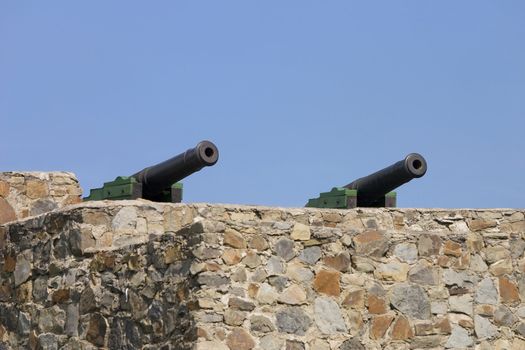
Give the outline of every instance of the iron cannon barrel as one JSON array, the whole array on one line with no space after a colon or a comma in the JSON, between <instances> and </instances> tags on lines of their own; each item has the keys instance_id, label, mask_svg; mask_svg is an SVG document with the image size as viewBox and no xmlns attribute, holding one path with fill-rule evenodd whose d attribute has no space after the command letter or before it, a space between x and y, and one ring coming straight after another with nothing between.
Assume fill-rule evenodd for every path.
<instances>
[{"instance_id":1,"label":"iron cannon barrel","mask_svg":"<svg viewBox=\"0 0 525 350\"><path fill-rule=\"evenodd\" d=\"M219 154L218 149L211 141L201 141L196 146L161 163L148 167L131 176L142 184L143 198L154 197L173 184L198 171L204 167L214 165L218 160Z\"/></svg>"},{"instance_id":2,"label":"iron cannon barrel","mask_svg":"<svg viewBox=\"0 0 525 350\"><path fill-rule=\"evenodd\" d=\"M389 192L414 178L422 177L426 173L427 167L426 160L419 153L410 153L402 160L372 174L358 179L343 187L358 190L357 195L358 206L372 206L374 202L378 200Z\"/></svg>"}]
</instances>

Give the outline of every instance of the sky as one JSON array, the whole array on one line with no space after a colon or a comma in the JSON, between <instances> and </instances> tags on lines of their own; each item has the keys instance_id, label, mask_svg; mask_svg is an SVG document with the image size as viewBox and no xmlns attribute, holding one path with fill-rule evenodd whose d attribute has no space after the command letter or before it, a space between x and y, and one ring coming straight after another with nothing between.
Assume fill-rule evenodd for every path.
<instances>
[{"instance_id":1,"label":"sky","mask_svg":"<svg viewBox=\"0 0 525 350\"><path fill-rule=\"evenodd\" d=\"M428 162L427 174L398 188L398 207L453 208L525 208L525 1L512 1L232 1L216 1L1 1L0 6L0 171L70 171L76 174L85 193L120 175L128 175L176 155L206 139L215 143L220 151L219 163L184 179L184 201L302 207L309 198L390 165L411 152L421 153Z\"/></svg>"}]
</instances>

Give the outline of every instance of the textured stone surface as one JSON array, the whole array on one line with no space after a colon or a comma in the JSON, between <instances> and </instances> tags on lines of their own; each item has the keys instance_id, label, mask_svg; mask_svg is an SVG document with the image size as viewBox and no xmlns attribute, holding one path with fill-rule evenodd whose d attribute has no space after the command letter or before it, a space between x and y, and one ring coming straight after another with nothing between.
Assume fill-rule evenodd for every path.
<instances>
[{"instance_id":1,"label":"textured stone surface","mask_svg":"<svg viewBox=\"0 0 525 350\"><path fill-rule=\"evenodd\" d=\"M250 320L251 330L257 332L266 333L271 332L275 330L275 327L272 322L268 317L260 315L254 315Z\"/></svg>"},{"instance_id":2,"label":"textured stone surface","mask_svg":"<svg viewBox=\"0 0 525 350\"><path fill-rule=\"evenodd\" d=\"M325 265L329 267L342 272L346 272L348 270L350 262L350 256L348 253L344 252L339 254L335 256L329 256L325 257L322 261Z\"/></svg>"},{"instance_id":3,"label":"textured stone surface","mask_svg":"<svg viewBox=\"0 0 525 350\"><path fill-rule=\"evenodd\" d=\"M497 327L492 324L488 319L475 315L474 320L475 332L478 339L482 339L491 338L495 336L498 332Z\"/></svg>"},{"instance_id":4,"label":"textured stone surface","mask_svg":"<svg viewBox=\"0 0 525 350\"><path fill-rule=\"evenodd\" d=\"M298 258L302 261L308 264L312 265L314 264L320 259L322 251L320 247L318 246L314 246L306 248L299 254Z\"/></svg>"},{"instance_id":5,"label":"textured stone surface","mask_svg":"<svg viewBox=\"0 0 525 350\"><path fill-rule=\"evenodd\" d=\"M16 214L14 209L13 208L6 199L0 197L0 224L3 224L17 219L17 214Z\"/></svg>"},{"instance_id":6,"label":"textured stone surface","mask_svg":"<svg viewBox=\"0 0 525 350\"><path fill-rule=\"evenodd\" d=\"M402 316L400 316L395 322L393 326L392 333L392 339L397 340L404 340L412 338L414 335L414 333L407 318Z\"/></svg>"},{"instance_id":7,"label":"textured stone surface","mask_svg":"<svg viewBox=\"0 0 525 350\"><path fill-rule=\"evenodd\" d=\"M496 305L498 302L498 292L494 283L491 278L484 278L479 284L475 294L475 299L477 303L484 304L489 304Z\"/></svg>"},{"instance_id":8,"label":"textured stone surface","mask_svg":"<svg viewBox=\"0 0 525 350\"><path fill-rule=\"evenodd\" d=\"M415 244L411 243L402 243L395 246L393 253L400 261L408 263L413 263L417 261L418 256L418 252L417 247Z\"/></svg>"},{"instance_id":9,"label":"textured stone surface","mask_svg":"<svg viewBox=\"0 0 525 350\"><path fill-rule=\"evenodd\" d=\"M438 235L434 235L424 234L419 237L418 244L418 251L420 256L427 257L439 254L440 248L441 248L442 240Z\"/></svg>"},{"instance_id":10,"label":"textured stone surface","mask_svg":"<svg viewBox=\"0 0 525 350\"><path fill-rule=\"evenodd\" d=\"M309 226L305 225L301 223L296 223L293 228L291 233L290 236L293 240L297 240L304 241L309 240L311 237L311 232Z\"/></svg>"},{"instance_id":11,"label":"textured stone surface","mask_svg":"<svg viewBox=\"0 0 525 350\"><path fill-rule=\"evenodd\" d=\"M293 249L294 248L294 244L292 240L286 238L282 238L277 241L275 247L274 247L276 254L282 258L287 261L291 260L295 255L295 253Z\"/></svg>"},{"instance_id":12,"label":"textured stone surface","mask_svg":"<svg viewBox=\"0 0 525 350\"><path fill-rule=\"evenodd\" d=\"M425 260L421 260L415 265L410 270L408 274L408 279L412 282L417 284L432 285L437 285L439 281L439 273L438 269L433 266L429 262Z\"/></svg>"},{"instance_id":13,"label":"textured stone surface","mask_svg":"<svg viewBox=\"0 0 525 350\"><path fill-rule=\"evenodd\" d=\"M509 209L487 210L362 209L356 210L291 209L214 205L161 204L143 201L84 203L0 227L0 342L9 348L112 349L286 349L371 349L468 348L493 349L520 348L525 331L525 288L523 246L525 225L523 212ZM12 193L17 181L2 191ZM36 184L33 194L44 193Z\"/></svg>"},{"instance_id":14,"label":"textured stone surface","mask_svg":"<svg viewBox=\"0 0 525 350\"><path fill-rule=\"evenodd\" d=\"M314 304L315 322L320 331L325 334L333 334L337 332L345 332L347 328L344 321L342 317L341 311L337 303L331 299L327 297L320 297L315 300Z\"/></svg>"},{"instance_id":15,"label":"textured stone surface","mask_svg":"<svg viewBox=\"0 0 525 350\"><path fill-rule=\"evenodd\" d=\"M387 315L377 315L372 318L372 320L370 328L370 337L373 339L379 339L383 338L387 331L395 316L386 314Z\"/></svg>"},{"instance_id":16,"label":"textured stone surface","mask_svg":"<svg viewBox=\"0 0 525 350\"><path fill-rule=\"evenodd\" d=\"M224 244L231 247L236 248L242 249L247 247L247 243L245 239L242 234L235 230L229 229L224 233Z\"/></svg>"},{"instance_id":17,"label":"textured stone surface","mask_svg":"<svg viewBox=\"0 0 525 350\"><path fill-rule=\"evenodd\" d=\"M245 330L241 328L236 328L226 337L226 343L230 349L247 350L251 349L255 347L255 343L253 339L249 333Z\"/></svg>"},{"instance_id":18,"label":"textured stone surface","mask_svg":"<svg viewBox=\"0 0 525 350\"><path fill-rule=\"evenodd\" d=\"M499 280L499 291L500 297L503 303L508 304L515 304L519 303L520 299L518 289L515 283L505 277L499 277L498 282Z\"/></svg>"},{"instance_id":19,"label":"textured stone surface","mask_svg":"<svg viewBox=\"0 0 525 350\"><path fill-rule=\"evenodd\" d=\"M70 204L79 203L80 201L81 190L75 175L71 173L61 172L41 173L43 172L0 172L0 224L19 219L24 218L30 215L38 215Z\"/></svg>"},{"instance_id":20,"label":"textured stone surface","mask_svg":"<svg viewBox=\"0 0 525 350\"><path fill-rule=\"evenodd\" d=\"M276 312L277 326L280 332L282 332L300 335L304 335L310 326L312 322L310 318L306 312L302 309L298 307L287 307Z\"/></svg>"},{"instance_id":21,"label":"textured stone surface","mask_svg":"<svg viewBox=\"0 0 525 350\"><path fill-rule=\"evenodd\" d=\"M27 280L31 274L31 266L24 256L19 256L16 261L16 263L14 271L14 276L15 286L17 286L21 284Z\"/></svg>"},{"instance_id":22,"label":"textured stone surface","mask_svg":"<svg viewBox=\"0 0 525 350\"><path fill-rule=\"evenodd\" d=\"M463 313L467 315L472 316L473 312L473 307L472 296L469 294L465 294L461 295L456 295L450 296L449 301L450 312L451 311L461 313Z\"/></svg>"},{"instance_id":23,"label":"textured stone surface","mask_svg":"<svg viewBox=\"0 0 525 350\"><path fill-rule=\"evenodd\" d=\"M357 254L365 255L374 256L378 257L383 255L387 251L388 247L388 238L383 233L376 231L367 231L363 233L358 235L354 238L354 242L356 249Z\"/></svg>"},{"instance_id":24,"label":"textured stone surface","mask_svg":"<svg viewBox=\"0 0 525 350\"><path fill-rule=\"evenodd\" d=\"M326 270L320 270L316 275L314 281L313 286L315 290L321 293L337 297L340 293L340 273L336 271Z\"/></svg>"},{"instance_id":25,"label":"textured stone surface","mask_svg":"<svg viewBox=\"0 0 525 350\"><path fill-rule=\"evenodd\" d=\"M392 290L390 298L391 304L405 315L418 319L428 319L430 316L430 302L424 289L417 285L403 284L399 285L396 285Z\"/></svg>"},{"instance_id":26,"label":"textured stone surface","mask_svg":"<svg viewBox=\"0 0 525 350\"><path fill-rule=\"evenodd\" d=\"M307 296L306 292L303 288L295 284L282 291L278 298L278 301L285 304L296 305L305 304L307 300Z\"/></svg>"},{"instance_id":27,"label":"textured stone surface","mask_svg":"<svg viewBox=\"0 0 525 350\"><path fill-rule=\"evenodd\" d=\"M468 331L463 328L459 326L452 326L452 332L445 345L446 348L467 348L473 346L473 339L469 335Z\"/></svg>"},{"instance_id":28,"label":"textured stone surface","mask_svg":"<svg viewBox=\"0 0 525 350\"><path fill-rule=\"evenodd\" d=\"M375 269L375 274L378 279L396 281L401 282L406 281L409 268L409 265L405 263L392 262L385 264L380 264L376 270Z\"/></svg>"}]
</instances>

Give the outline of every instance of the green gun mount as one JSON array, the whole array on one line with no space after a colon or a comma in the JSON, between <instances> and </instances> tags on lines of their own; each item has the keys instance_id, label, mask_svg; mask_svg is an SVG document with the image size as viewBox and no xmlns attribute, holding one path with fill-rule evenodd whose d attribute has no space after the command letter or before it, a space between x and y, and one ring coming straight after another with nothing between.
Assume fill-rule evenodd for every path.
<instances>
[{"instance_id":1,"label":"green gun mount","mask_svg":"<svg viewBox=\"0 0 525 350\"><path fill-rule=\"evenodd\" d=\"M84 198L85 201L102 200L108 199L110 200L133 199L143 198L142 191L142 183L139 183L133 176L119 176L113 181L105 182L102 188L91 189L88 197ZM160 193L156 201L161 202L169 202L178 203L182 201L183 184L179 182L170 185L169 190L165 190Z\"/></svg>"},{"instance_id":2,"label":"green gun mount","mask_svg":"<svg viewBox=\"0 0 525 350\"><path fill-rule=\"evenodd\" d=\"M331 191L320 193L319 197L311 199L310 198L305 207L324 208L347 209L357 207L358 190L348 189L344 187L334 187ZM391 191L387 193L382 199L383 200L377 203L379 207L396 207L396 192Z\"/></svg>"},{"instance_id":3,"label":"green gun mount","mask_svg":"<svg viewBox=\"0 0 525 350\"><path fill-rule=\"evenodd\" d=\"M194 148L188 149L187 151L156 165L144 169L136 174L129 176L119 176L113 181L104 183L103 187L90 190L90 195L84 199L85 201L102 200L108 199L112 200L131 199L141 198L159 202L170 202L177 203L182 201L183 184L178 181L200 170L204 167L214 165L218 160L219 153L217 148L211 141L202 141Z\"/></svg>"},{"instance_id":4,"label":"green gun mount","mask_svg":"<svg viewBox=\"0 0 525 350\"><path fill-rule=\"evenodd\" d=\"M358 179L343 187L335 187L329 192L321 193L319 197L310 199L305 207L328 208L339 208L372 207L395 207L397 200L397 194L392 190L413 179L421 177L426 173L427 167L426 161L419 153L411 153L402 160L397 162L392 165L367 176Z\"/></svg>"}]
</instances>

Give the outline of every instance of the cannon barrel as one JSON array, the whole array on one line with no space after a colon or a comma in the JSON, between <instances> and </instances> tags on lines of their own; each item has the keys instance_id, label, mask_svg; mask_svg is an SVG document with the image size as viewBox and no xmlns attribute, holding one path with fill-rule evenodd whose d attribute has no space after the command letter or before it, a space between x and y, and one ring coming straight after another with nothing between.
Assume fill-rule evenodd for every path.
<instances>
[{"instance_id":1,"label":"cannon barrel","mask_svg":"<svg viewBox=\"0 0 525 350\"><path fill-rule=\"evenodd\" d=\"M148 167L131 176L142 184L142 197L146 199L153 199L173 184L198 171L207 166L212 166L218 161L219 153L217 148L211 141L200 141L197 146L167 160L158 164Z\"/></svg>"},{"instance_id":2,"label":"cannon barrel","mask_svg":"<svg viewBox=\"0 0 525 350\"><path fill-rule=\"evenodd\" d=\"M372 206L389 192L414 178L422 177L426 172L427 168L427 164L424 158L419 153L410 153L402 160L372 174L358 179L343 187L357 190L357 206L362 207L367 207Z\"/></svg>"}]
</instances>

